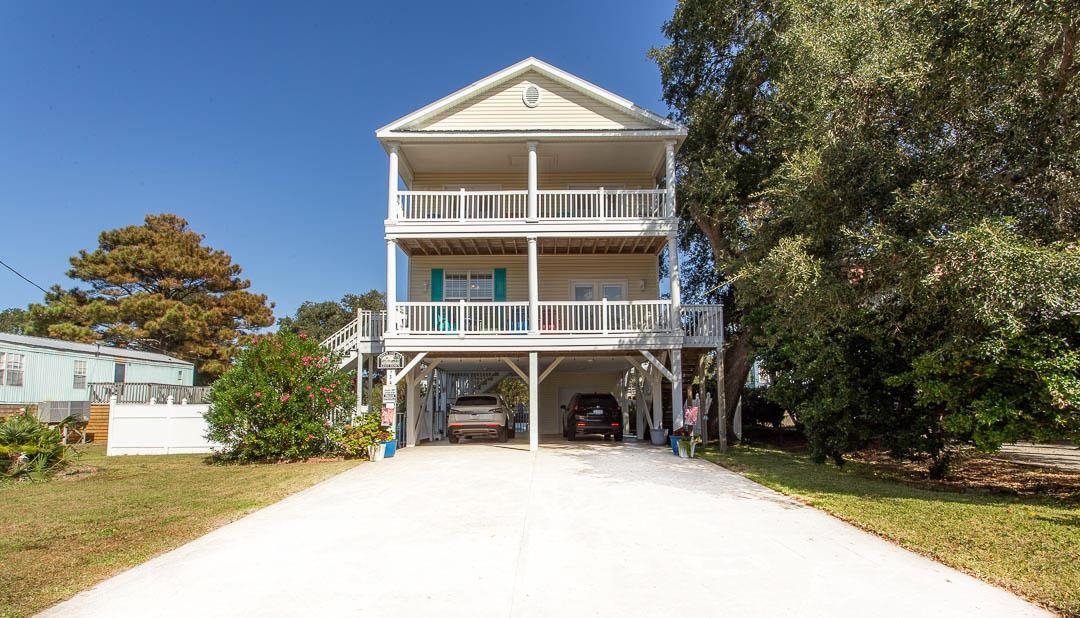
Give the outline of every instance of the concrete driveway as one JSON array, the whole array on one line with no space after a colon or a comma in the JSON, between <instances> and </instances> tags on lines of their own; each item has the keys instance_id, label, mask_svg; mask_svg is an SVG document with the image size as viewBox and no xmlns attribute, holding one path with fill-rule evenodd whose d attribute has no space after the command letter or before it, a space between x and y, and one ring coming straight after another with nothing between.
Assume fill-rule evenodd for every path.
<instances>
[{"instance_id":1,"label":"concrete driveway","mask_svg":"<svg viewBox=\"0 0 1080 618\"><path fill-rule=\"evenodd\" d=\"M667 448L598 442L546 446L534 455L517 445L471 444L406 448L391 460L362 465L109 580L44 613L51 616L559 616L1030 616L1047 614L1011 594L906 551L704 461L676 459Z\"/></svg>"}]
</instances>

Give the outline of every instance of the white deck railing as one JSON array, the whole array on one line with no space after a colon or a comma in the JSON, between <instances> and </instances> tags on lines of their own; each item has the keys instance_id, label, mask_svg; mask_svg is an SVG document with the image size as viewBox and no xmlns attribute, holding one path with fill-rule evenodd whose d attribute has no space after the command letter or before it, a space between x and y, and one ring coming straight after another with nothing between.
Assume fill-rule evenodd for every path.
<instances>
[{"instance_id":1,"label":"white deck railing","mask_svg":"<svg viewBox=\"0 0 1080 618\"><path fill-rule=\"evenodd\" d=\"M722 342L723 326L723 313L721 305L681 305L680 310L680 316L683 331L686 337L705 341L714 342L718 345Z\"/></svg>"},{"instance_id":2,"label":"white deck railing","mask_svg":"<svg viewBox=\"0 0 1080 618\"><path fill-rule=\"evenodd\" d=\"M540 219L558 220L654 219L668 216L666 208L666 191L662 190L560 190L538 191L538 215Z\"/></svg>"},{"instance_id":3,"label":"white deck railing","mask_svg":"<svg viewBox=\"0 0 1080 618\"><path fill-rule=\"evenodd\" d=\"M670 309L670 301L662 300L636 301L602 301L584 302L539 302L539 331L543 333L580 334L645 333L651 332L666 331L671 330Z\"/></svg>"},{"instance_id":4,"label":"white deck railing","mask_svg":"<svg viewBox=\"0 0 1080 618\"><path fill-rule=\"evenodd\" d=\"M681 305L678 325L672 323L670 300L620 301L601 301L589 302L543 301L538 303L538 331L540 335L644 334L667 333L681 326L682 333L695 344L719 345L722 340L723 314L721 305ZM398 336L423 335L450 335L454 336L487 335L511 335L524 336L530 334L528 302L480 302L448 301L444 302L400 302L396 304ZM381 341L387 326L386 312L359 311L356 319L323 342L324 347L339 350L351 350L357 341Z\"/></svg>"},{"instance_id":5,"label":"white deck railing","mask_svg":"<svg viewBox=\"0 0 1080 618\"><path fill-rule=\"evenodd\" d=\"M322 342L322 346L333 350L343 351L351 349L357 341L377 342L382 340L386 327L386 311L376 311L358 310L356 318Z\"/></svg>"},{"instance_id":6,"label":"white deck railing","mask_svg":"<svg viewBox=\"0 0 1080 618\"><path fill-rule=\"evenodd\" d=\"M399 219L407 221L464 221L525 219L527 215L528 191L461 191L398 191Z\"/></svg>"},{"instance_id":7,"label":"white deck railing","mask_svg":"<svg viewBox=\"0 0 1080 618\"><path fill-rule=\"evenodd\" d=\"M451 302L397 302L398 328L399 334L449 335L470 334L500 335L505 334L526 334L528 330L528 316L529 310L527 302L476 302L455 301Z\"/></svg>"},{"instance_id":8,"label":"white deck railing","mask_svg":"<svg viewBox=\"0 0 1080 618\"><path fill-rule=\"evenodd\" d=\"M460 190L456 191L399 191L397 195L398 212L396 217L401 221L444 222L526 220L528 213L528 191L472 191ZM662 190L543 190L537 192L537 215L540 220L581 220L658 219L673 216L669 208L666 191Z\"/></svg>"}]
</instances>

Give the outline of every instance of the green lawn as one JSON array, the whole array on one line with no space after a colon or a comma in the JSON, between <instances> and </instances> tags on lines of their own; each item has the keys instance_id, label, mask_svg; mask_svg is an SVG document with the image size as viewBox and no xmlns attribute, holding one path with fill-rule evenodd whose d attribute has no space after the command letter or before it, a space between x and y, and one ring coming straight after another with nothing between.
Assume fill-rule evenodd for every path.
<instances>
[{"instance_id":1,"label":"green lawn","mask_svg":"<svg viewBox=\"0 0 1080 618\"><path fill-rule=\"evenodd\" d=\"M1007 589L1067 615L1080 615L1080 506L1076 502L999 494L946 492L915 487L881 476L881 472L865 464L846 464L842 470L831 464L816 465L805 456L774 449L740 446L723 455L711 448L705 450L705 457L750 478L908 548Z\"/></svg>"},{"instance_id":2,"label":"green lawn","mask_svg":"<svg viewBox=\"0 0 1080 618\"><path fill-rule=\"evenodd\" d=\"M353 466L355 462L336 461L312 463L252 465L208 465L202 455L184 455L105 458L102 446L87 446L77 465L95 467L97 471L82 478L58 478L42 484L0 484L0 617L30 615L72 595L116 573L198 537L211 530Z\"/></svg>"}]
</instances>

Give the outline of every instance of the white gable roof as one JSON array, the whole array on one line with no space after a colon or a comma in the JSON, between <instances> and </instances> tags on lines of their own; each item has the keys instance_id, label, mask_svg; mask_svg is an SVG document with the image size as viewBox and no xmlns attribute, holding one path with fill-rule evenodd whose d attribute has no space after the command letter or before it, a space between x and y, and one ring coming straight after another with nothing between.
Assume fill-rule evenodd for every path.
<instances>
[{"instance_id":1,"label":"white gable roof","mask_svg":"<svg viewBox=\"0 0 1080 618\"><path fill-rule=\"evenodd\" d=\"M377 130L376 135L381 139L407 134L481 132L485 130L513 131L559 130L568 131L620 130L661 132L680 137L686 135L686 128L584 80L535 58L530 57L491 75L407 115ZM546 125L544 120L528 121L526 115L500 114L499 97L504 101L508 98L508 89L525 82L537 83L553 101L541 100L541 105L560 105L564 108L577 107L573 120L559 126Z\"/></svg>"}]
</instances>

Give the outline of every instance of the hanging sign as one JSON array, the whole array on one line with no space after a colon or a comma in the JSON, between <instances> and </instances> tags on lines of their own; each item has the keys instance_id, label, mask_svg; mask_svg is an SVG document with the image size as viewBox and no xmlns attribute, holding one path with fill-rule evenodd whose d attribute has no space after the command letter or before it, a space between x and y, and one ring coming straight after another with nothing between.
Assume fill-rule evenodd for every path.
<instances>
[{"instance_id":1,"label":"hanging sign","mask_svg":"<svg viewBox=\"0 0 1080 618\"><path fill-rule=\"evenodd\" d=\"M399 352L388 351L379 354L377 364L379 369L403 369L405 364L404 356Z\"/></svg>"}]
</instances>

